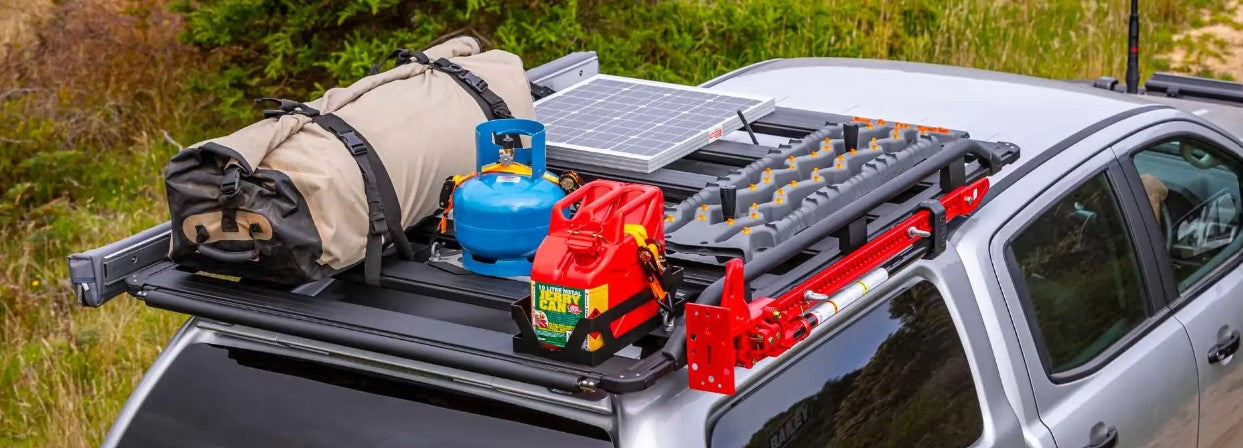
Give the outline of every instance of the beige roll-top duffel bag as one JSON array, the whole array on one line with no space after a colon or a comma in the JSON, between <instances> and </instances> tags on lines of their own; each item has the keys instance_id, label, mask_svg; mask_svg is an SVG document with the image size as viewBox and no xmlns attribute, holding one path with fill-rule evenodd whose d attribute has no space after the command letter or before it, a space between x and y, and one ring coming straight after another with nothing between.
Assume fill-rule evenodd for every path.
<instances>
[{"instance_id":1,"label":"beige roll-top duffel bag","mask_svg":"<svg viewBox=\"0 0 1243 448\"><path fill-rule=\"evenodd\" d=\"M412 255L404 230L437 209L439 192L446 177L474 170L474 127L482 121L498 118L535 118L530 88L519 56L498 50L482 52L478 40L460 36L421 52L397 51L398 66L366 77L347 87L330 89L321 98L304 104L286 100L272 100L279 108L265 111L265 119L229 135L195 144L174 156L164 171L173 228L170 257L180 265L209 272L292 285L324 278L364 260L366 281L377 284L382 247L390 242L404 258Z\"/></svg>"}]
</instances>

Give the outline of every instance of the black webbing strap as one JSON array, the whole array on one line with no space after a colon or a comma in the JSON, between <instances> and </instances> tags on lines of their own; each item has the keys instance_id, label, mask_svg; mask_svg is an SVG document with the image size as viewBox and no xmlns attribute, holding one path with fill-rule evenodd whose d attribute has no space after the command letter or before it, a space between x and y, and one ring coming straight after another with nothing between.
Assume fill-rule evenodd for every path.
<instances>
[{"instance_id":1,"label":"black webbing strap","mask_svg":"<svg viewBox=\"0 0 1243 448\"><path fill-rule=\"evenodd\" d=\"M381 60L370 67L368 71L368 75L374 75L379 73L385 63L390 60L395 60L395 66L399 66L414 62L449 75L470 94L483 110L487 120L502 118L513 118L512 113L503 99L489 88L488 84L485 80L446 58L442 58L432 61L422 52L398 48ZM552 93L551 89L531 84L533 96L538 94L547 95Z\"/></svg>"},{"instance_id":2,"label":"black webbing strap","mask_svg":"<svg viewBox=\"0 0 1243 448\"><path fill-rule=\"evenodd\" d=\"M555 91L549 87L534 83L535 82L529 82L529 84L531 95L534 100L539 100L551 95L555 93Z\"/></svg>"},{"instance_id":3,"label":"black webbing strap","mask_svg":"<svg viewBox=\"0 0 1243 448\"><path fill-rule=\"evenodd\" d=\"M386 62L390 60L395 60L394 67L399 66L414 62L426 65L430 62L428 57L422 52L418 51L413 51L403 48L398 48L392 52L383 59L369 67L367 75L374 75L379 73Z\"/></svg>"},{"instance_id":4,"label":"black webbing strap","mask_svg":"<svg viewBox=\"0 0 1243 448\"><path fill-rule=\"evenodd\" d=\"M238 232L238 225L236 219L236 213L242 202L240 183L240 174L241 168L239 164L231 163L225 166L222 178L220 184L220 193L218 197L218 202L222 213L221 222L221 230L224 232Z\"/></svg>"},{"instance_id":5,"label":"black webbing strap","mask_svg":"<svg viewBox=\"0 0 1243 448\"><path fill-rule=\"evenodd\" d=\"M392 183L381 161L371 145L358 131L339 117L332 114L326 114L313 117L313 121L336 136L347 148L361 170L364 180L364 190L368 203L369 232L364 262L364 277L367 283L373 285L379 285L380 263L382 252L382 237L387 234L401 256L412 260L414 255L402 227L400 204Z\"/></svg>"},{"instance_id":6,"label":"black webbing strap","mask_svg":"<svg viewBox=\"0 0 1243 448\"><path fill-rule=\"evenodd\" d=\"M488 83L483 79L449 60L445 58L441 58L428 64L429 68L449 75L463 87L479 104L488 120L503 118L513 118L512 114L504 100L488 87Z\"/></svg>"}]
</instances>

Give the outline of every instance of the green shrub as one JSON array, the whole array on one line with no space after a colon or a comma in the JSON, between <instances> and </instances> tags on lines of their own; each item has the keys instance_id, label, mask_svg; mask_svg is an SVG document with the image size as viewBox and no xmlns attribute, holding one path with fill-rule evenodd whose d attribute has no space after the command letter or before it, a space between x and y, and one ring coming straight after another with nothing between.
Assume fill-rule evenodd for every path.
<instances>
[{"instance_id":1,"label":"green shrub","mask_svg":"<svg viewBox=\"0 0 1243 448\"><path fill-rule=\"evenodd\" d=\"M779 57L826 56L877 58L955 64L1059 78L1092 78L1107 74L1120 75L1125 54L1126 2L1073 0L998 2L982 0L836 0L809 2L774 0L728 1L548 1L520 0L480 1L316 0L308 3L282 0L180 0L179 9L188 17L184 40L221 60L230 69L214 75L210 82L219 97L233 99L269 95L304 98L361 77L369 65L395 47L420 47L450 34L475 34L496 47L520 54L530 67L573 51L598 50L604 72L686 83L700 82L746 64ZM1169 48L1172 24L1189 22L1198 7L1223 3L1219 0L1145 2L1145 60ZM227 109L240 105L236 100L221 104Z\"/></svg>"}]
</instances>

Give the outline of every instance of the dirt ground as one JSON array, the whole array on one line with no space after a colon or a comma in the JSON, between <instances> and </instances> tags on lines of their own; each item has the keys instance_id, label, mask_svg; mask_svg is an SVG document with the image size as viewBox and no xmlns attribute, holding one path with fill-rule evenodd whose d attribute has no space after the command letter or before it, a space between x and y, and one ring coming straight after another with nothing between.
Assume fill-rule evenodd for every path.
<instances>
[{"instance_id":1,"label":"dirt ground","mask_svg":"<svg viewBox=\"0 0 1243 448\"><path fill-rule=\"evenodd\" d=\"M1174 40L1179 43L1179 47L1168 56L1172 70L1199 75L1228 75L1237 80L1243 80L1243 2L1234 0L1225 12L1206 12L1202 17L1203 26L1177 35Z\"/></svg>"}]
</instances>

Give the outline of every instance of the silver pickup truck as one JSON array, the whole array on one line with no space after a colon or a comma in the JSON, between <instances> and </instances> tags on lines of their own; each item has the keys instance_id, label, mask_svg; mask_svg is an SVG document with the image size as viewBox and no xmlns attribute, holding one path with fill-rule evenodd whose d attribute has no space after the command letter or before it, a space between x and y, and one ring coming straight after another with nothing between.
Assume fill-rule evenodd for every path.
<instances>
[{"instance_id":1,"label":"silver pickup truck","mask_svg":"<svg viewBox=\"0 0 1243 448\"><path fill-rule=\"evenodd\" d=\"M749 124L754 136L738 130L651 174L627 173L605 167L567 166L588 176L660 185L674 205L726 175L825 127L865 116L960 130L983 142L1010 142L996 161L979 152L959 154L958 184L987 178L992 186L976 210L902 253L884 281L783 353L733 371L733 395L691 388L684 328L654 332L596 367L577 366L512 351L512 302L527 293L527 285L438 270L416 262L386 263L380 288L349 275L289 290L184 272L167 260L167 225L70 258L71 274L84 305L96 306L125 291L150 306L192 315L147 373L112 426L104 447L188 446L719 447L1002 447L1243 446L1243 368L1233 362L1243 324L1240 216L1243 211L1243 85L1163 74L1150 78L1144 95L1124 94L1110 81L1074 83L962 68L887 61L809 58L767 61L730 72L702 87L775 98L778 110ZM943 195L955 171L933 165L860 197L861 211L828 222L865 221L867 238L882 233L913 212L917 203ZM842 258L852 247L838 241L796 248L751 276L756 260L748 260L747 291L753 297L775 297ZM532 82L559 91L599 72L594 53L577 53L529 71ZM681 298L697 302L719 301L722 267L699 259L686 263ZM823 240L843 239L839 229L827 224L802 231Z\"/></svg>"}]
</instances>

